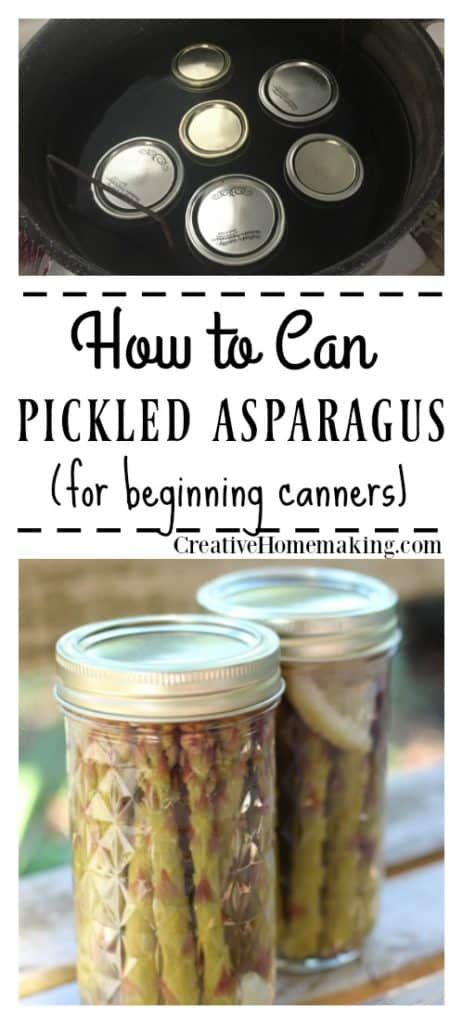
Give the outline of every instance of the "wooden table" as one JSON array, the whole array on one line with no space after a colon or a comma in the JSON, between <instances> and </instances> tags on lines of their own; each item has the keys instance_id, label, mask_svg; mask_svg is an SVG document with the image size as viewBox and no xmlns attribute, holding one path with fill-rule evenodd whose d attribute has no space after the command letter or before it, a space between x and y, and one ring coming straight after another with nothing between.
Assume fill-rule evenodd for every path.
<instances>
[{"instance_id":1,"label":"wooden table","mask_svg":"<svg viewBox=\"0 0 463 1024\"><path fill-rule=\"evenodd\" d=\"M331 1004L435 1005L443 1003L443 767L439 764L415 773L392 777L389 781L385 856L386 874L379 920L358 962L336 970L299 977L283 974L279 975L277 1001L280 1005ZM20 992L23 1004L77 1004L79 1000L75 977L75 950L70 869L66 867L26 877L20 884Z\"/></svg>"}]
</instances>

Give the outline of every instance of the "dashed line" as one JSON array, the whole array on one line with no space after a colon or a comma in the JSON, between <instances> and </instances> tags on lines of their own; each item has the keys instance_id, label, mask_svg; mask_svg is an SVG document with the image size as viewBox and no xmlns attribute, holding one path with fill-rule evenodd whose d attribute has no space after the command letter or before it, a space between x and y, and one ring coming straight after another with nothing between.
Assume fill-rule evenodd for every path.
<instances>
[{"instance_id":1,"label":"dashed line","mask_svg":"<svg viewBox=\"0 0 463 1024\"><path fill-rule=\"evenodd\" d=\"M394 298L405 297L405 291L378 291L377 297L386 298ZM207 291L181 291L181 297L187 298L207 298ZM299 296L303 298L322 298L326 296L325 291L300 291ZM48 291L23 291L22 296L26 298L44 298L49 296ZM101 297L118 298L127 297L128 291L101 291ZM344 290L339 292L339 297L358 298L365 297L365 291L348 291ZM140 292L142 297L165 298L169 294L165 291L145 291ZM87 291L62 291L62 297L83 298L89 296ZM284 291L260 291L260 297L265 298L269 297L282 298L288 294ZM417 292L418 297L430 298L435 297L443 297L443 291L431 291L427 290ZM221 291L220 296L225 298L246 297L246 291Z\"/></svg>"},{"instance_id":2,"label":"dashed line","mask_svg":"<svg viewBox=\"0 0 463 1024\"><path fill-rule=\"evenodd\" d=\"M215 533L240 533L242 528L247 535L257 536L261 534L276 534L282 532L281 528L262 527L253 533L245 528L235 527L216 527ZM159 534L166 536L160 528L154 527L137 527L135 532L142 534ZM96 527L96 532L100 534L122 534L122 527ZM83 531L82 527L57 527L56 532L62 534L81 534ZM397 534L401 532L399 527L375 527L374 532L378 534ZM39 534L43 532L42 527L17 527L17 533L24 534ZM293 532L303 534L317 534L321 532L320 528L314 527L295 527ZM414 527L413 532L417 534L437 534L440 529L436 527ZM360 532L360 528L336 527L333 531L338 534L351 534ZM201 527L176 527L176 533L201 533Z\"/></svg>"}]
</instances>

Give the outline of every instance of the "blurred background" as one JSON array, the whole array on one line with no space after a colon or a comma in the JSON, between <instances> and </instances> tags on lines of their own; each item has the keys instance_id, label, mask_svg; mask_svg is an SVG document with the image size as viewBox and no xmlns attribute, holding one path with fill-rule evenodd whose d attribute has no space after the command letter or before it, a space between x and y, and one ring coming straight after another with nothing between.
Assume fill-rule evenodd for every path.
<instances>
[{"instance_id":1,"label":"blurred background","mask_svg":"<svg viewBox=\"0 0 463 1024\"><path fill-rule=\"evenodd\" d=\"M24 560L20 562L19 596L20 674L19 701L20 755L20 874L25 874L69 862L64 734L61 715L53 697L54 647L57 638L65 631L89 621L120 616L195 610L195 592L200 584L217 575L257 565L288 565L288 561L178 560ZM443 613L444 563L440 560L330 560L328 565L362 572L381 578L399 591L404 639L393 668L389 769L393 772L413 770L439 760L443 751Z\"/></svg>"}]
</instances>

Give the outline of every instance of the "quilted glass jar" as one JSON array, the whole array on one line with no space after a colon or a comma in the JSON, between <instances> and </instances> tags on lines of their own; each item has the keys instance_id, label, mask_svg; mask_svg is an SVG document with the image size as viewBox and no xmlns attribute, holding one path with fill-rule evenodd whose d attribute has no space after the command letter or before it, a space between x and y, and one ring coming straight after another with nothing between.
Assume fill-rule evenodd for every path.
<instances>
[{"instance_id":1,"label":"quilted glass jar","mask_svg":"<svg viewBox=\"0 0 463 1024\"><path fill-rule=\"evenodd\" d=\"M249 623L228 622L203 616L168 616L98 623L67 633L57 644L58 678L56 693L66 717L73 873L77 940L77 972L82 1001L87 1004L170 1005L272 1003L275 977L274 714L282 690L278 639L272 631Z\"/></svg>"},{"instance_id":2,"label":"quilted glass jar","mask_svg":"<svg viewBox=\"0 0 463 1024\"><path fill-rule=\"evenodd\" d=\"M296 972L339 965L355 959L375 922L381 873L381 853L387 737L387 691L391 656L399 642L395 593L381 582L359 574L331 569L291 568L230 574L203 586L198 595L200 604L210 610L270 624L280 635L283 674L287 688L277 716L278 836L279 859L278 944L281 965Z\"/></svg>"}]
</instances>

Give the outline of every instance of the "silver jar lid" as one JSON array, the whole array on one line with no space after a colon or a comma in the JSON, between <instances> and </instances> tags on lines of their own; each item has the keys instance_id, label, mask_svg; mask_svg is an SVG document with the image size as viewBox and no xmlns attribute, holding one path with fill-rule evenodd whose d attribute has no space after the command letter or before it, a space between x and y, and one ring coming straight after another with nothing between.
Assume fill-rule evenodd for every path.
<instances>
[{"instance_id":1,"label":"silver jar lid","mask_svg":"<svg viewBox=\"0 0 463 1024\"><path fill-rule=\"evenodd\" d=\"M205 159L224 158L237 152L244 144L248 137L249 131L249 124L245 112L235 103L225 100L209 100L196 105L186 112L180 123L179 134L181 141L188 151L198 157Z\"/></svg>"},{"instance_id":2,"label":"silver jar lid","mask_svg":"<svg viewBox=\"0 0 463 1024\"><path fill-rule=\"evenodd\" d=\"M172 64L172 72L176 78L189 87L197 89L210 87L223 80L229 72L231 65L230 55L220 46L208 43L199 43L184 47L174 58Z\"/></svg>"},{"instance_id":3,"label":"silver jar lid","mask_svg":"<svg viewBox=\"0 0 463 1024\"><path fill-rule=\"evenodd\" d=\"M198 603L208 611L260 622L272 627L280 635L282 660L290 661L330 661L368 657L395 650L400 640L397 613L397 594L384 583L374 578L339 569L296 567L245 571L224 575L202 586L197 595Z\"/></svg>"},{"instance_id":4,"label":"silver jar lid","mask_svg":"<svg viewBox=\"0 0 463 1024\"><path fill-rule=\"evenodd\" d=\"M300 59L282 62L268 69L261 78L258 90L260 100L265 109L279 119L292 124L304 124L326 115L333 110L339 99L339 90L336 80L329 70L312 61Z\"/></svg>"},{"instance_id":5,"label":"silver jar lid","mask_svg":"<svg viewBox=\"0 0 463 1024\"><path fill-rule=\"evenodd\" d=\"M159 139L147 137L137 137L123 141L106 152L98 161L93 172L93 177L98 179L98 184L92 184L92 191L96 204L107 213L117 218L128 219L141 219L147 217L144 213L131 205L131 199L150 209L154 213L159 212L169 205L177 195L183 183L183 165L179 155L169 143ZM127 196L127 201L120 199L104 189L105 183Z\"/></svg>"},{"instance_id":6,"label":"silver jar lid","mask_svg":"<svg viewBox=\"0 0 463 1024\"><path fill-rule=\"evenodd\" d=\"M247 175L231 174L211 181L199 187L189 201L186 212L186 230L188 238L196 250L210 260L226 265L242 266L261 260L276 248L284 234L286 220L283 204L277 192L265 182Z\"/></svg>"},{"instance_id":7,"label":"silver jar lid","mask_svg":"<svg viewBox=\"0 0 463 1024\"><path fill-rule=\"evenodd\" d=\"M363 163L359 155L352 145L339 137L319 133L307 135L299 139L291 146L286 157L285 168L288 179L297 190L310 197L324 202L334 202L343 200L353 195L361 187L364 177Z\"/></svg>"},{"instance_id":8,"label":"silver jar lid","mask_svg":"<svg viewBox=\"0 0 463 1024\"><path fill-rule=\"evenodd\" d=\"M274 632L255 623L213 618L205 615L167 615L115 620L91 624L75 629L61 637L56 646L58 673L56 697L66 710L85 713L92 716L134 721L176 722L228 717L270 705L280 697L283 688L279 668L279 640Z\"/></svg>"}]
</instances>

